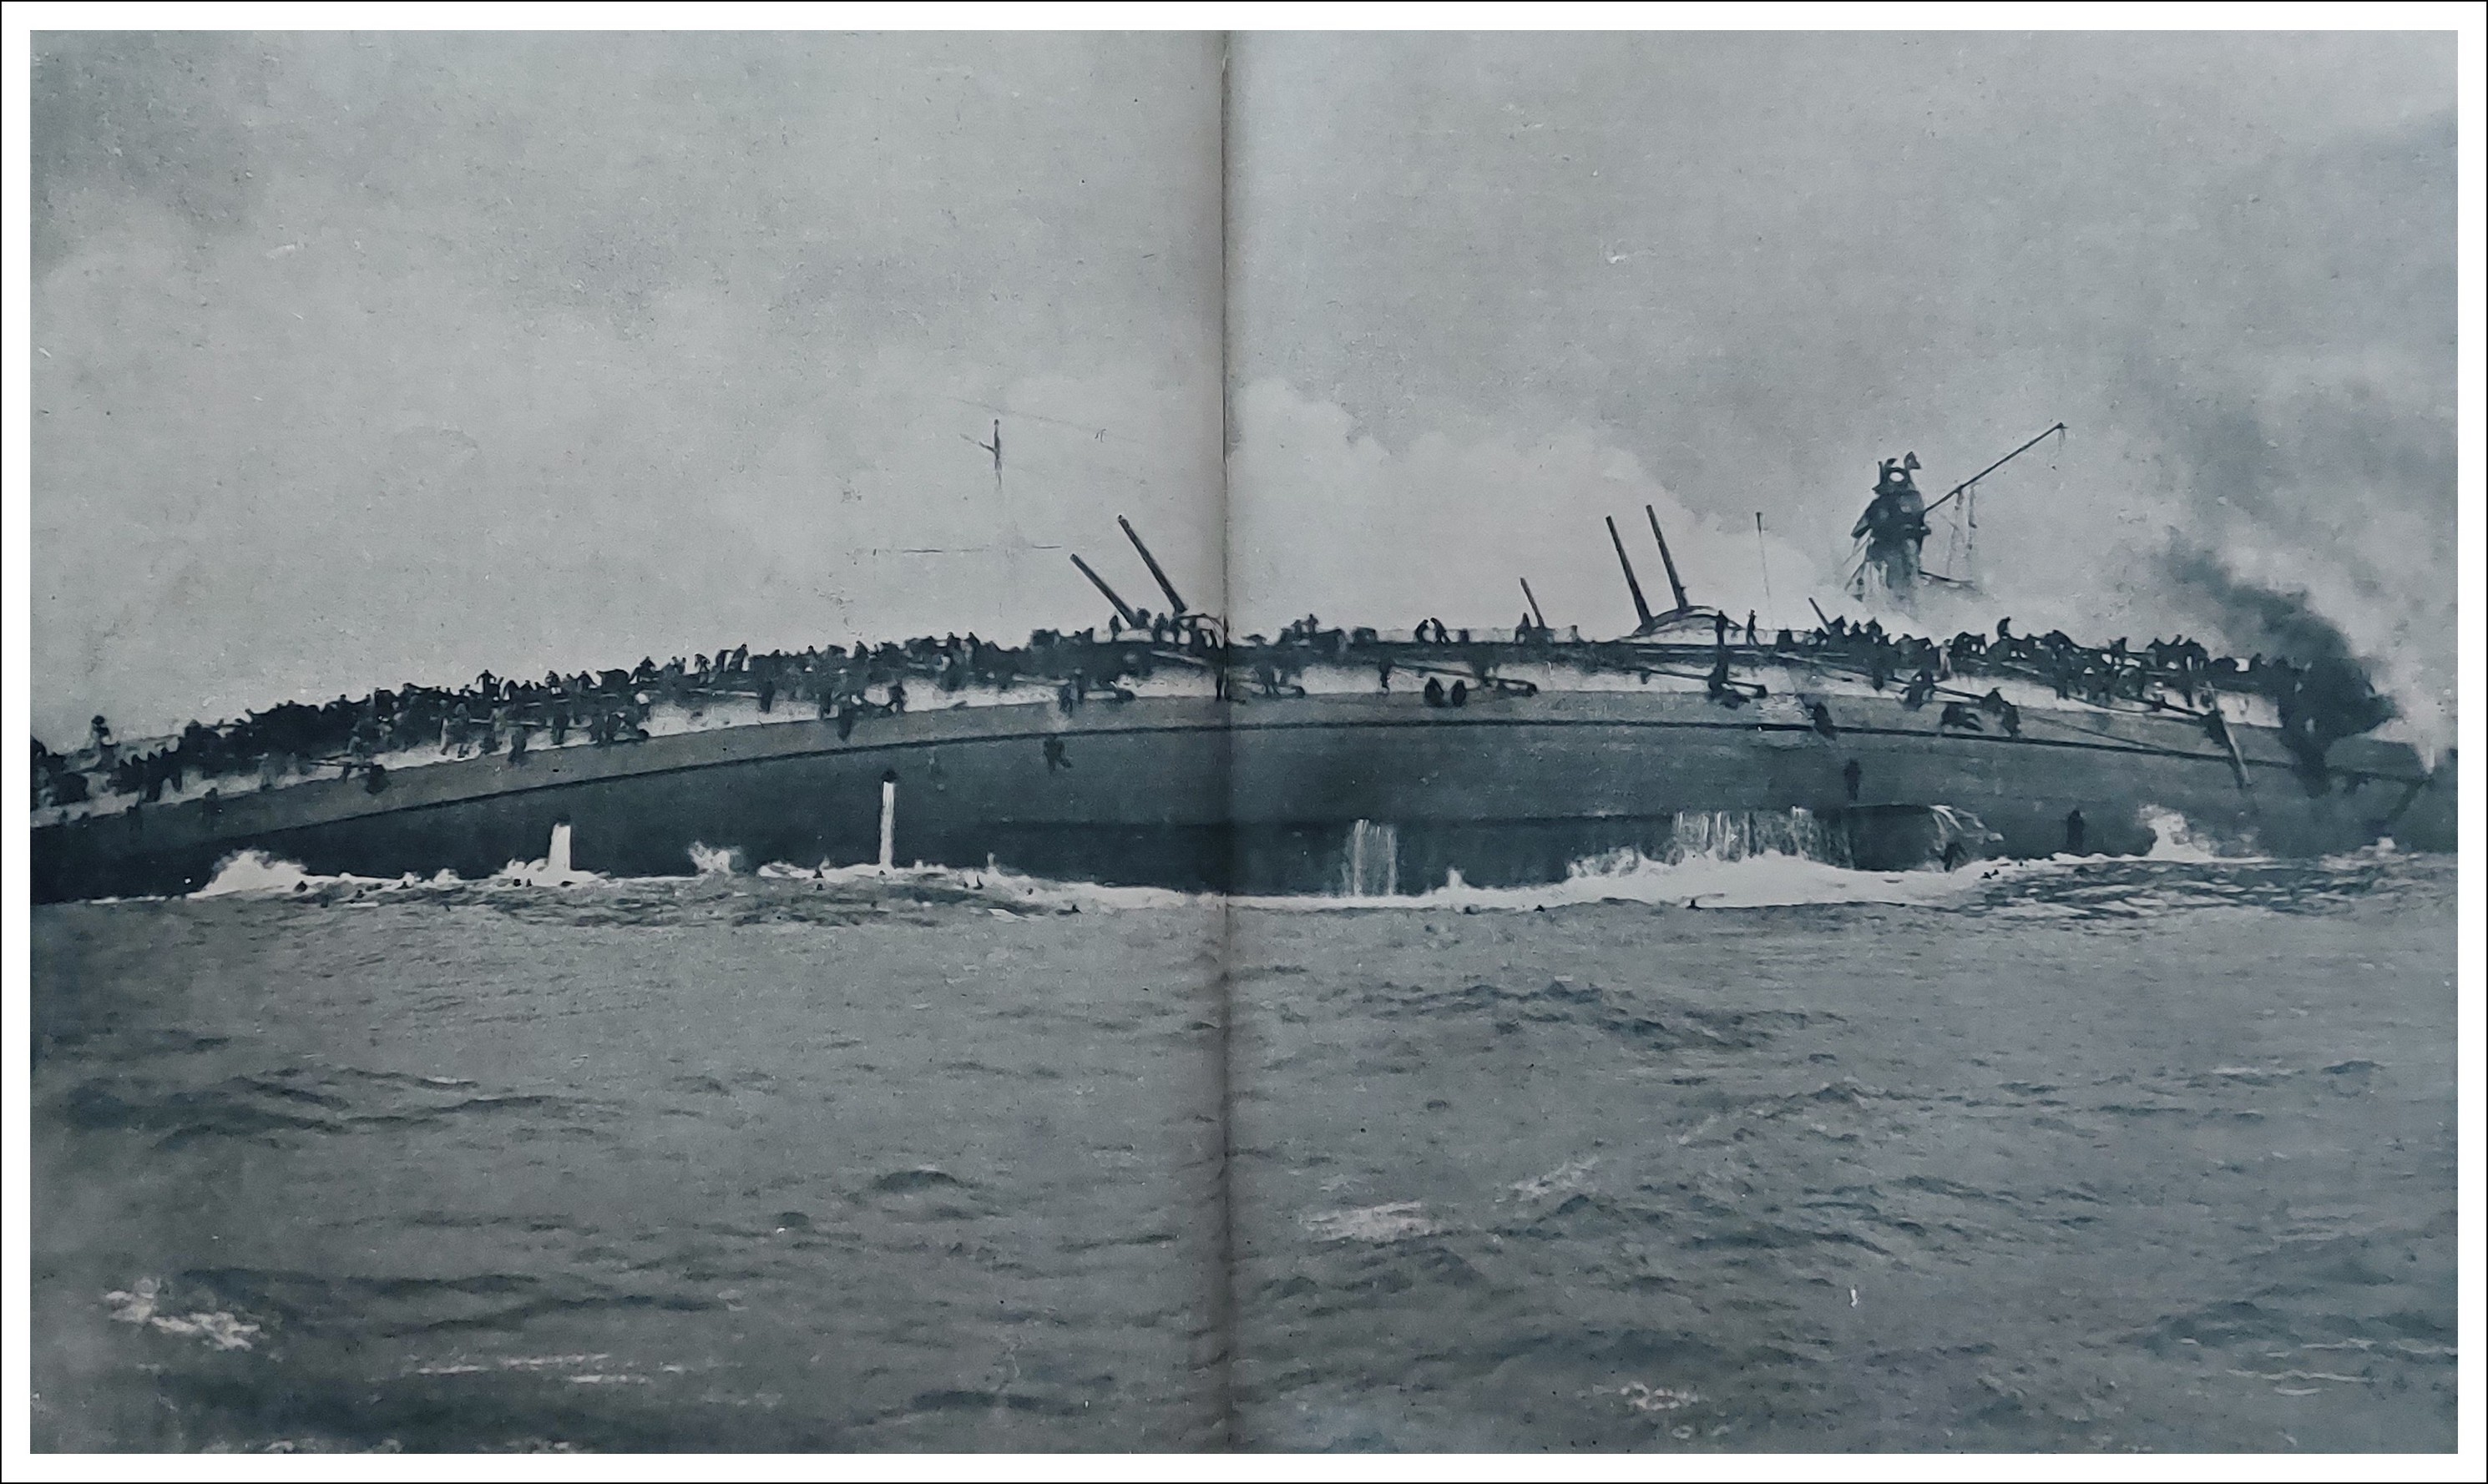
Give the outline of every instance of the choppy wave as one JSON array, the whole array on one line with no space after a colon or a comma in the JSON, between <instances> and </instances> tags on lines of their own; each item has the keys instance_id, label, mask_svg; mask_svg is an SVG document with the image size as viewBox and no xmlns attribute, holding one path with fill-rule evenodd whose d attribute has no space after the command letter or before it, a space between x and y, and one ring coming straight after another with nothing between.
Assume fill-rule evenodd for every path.
<instances>
[{"instance_id":1,"label":"choppy wave","mask_svg":"<svg viewBox=\"0 0 2488 1484\"><path fill-rule=\"evenodd\" d=\"M65 1446L819 1450L1400 1446L2072 1449L2427 1446L2451 1434L2457 1369L2450 1149L2453 859L2377 848L2319 862L2098 856L1879 875L1779 857L1593 860L1551 886L1292 905L1222 940L1213 899L941 868L762 864L749 873L574 882L539 862L470 881L321 877L264 855L230 869L215 902L38 918L36 1146L51 1274L36 1289L49 1434ZM1232 1393L1188 1381L1211 1323L1195 1308L1216 1161L1252 1182L1233 1229L1238 1337ZM1908 889L1924 899L1720 916L1683 907ZM1226 1056L1231 1126L1209 1133L1198 1100ZM1444 914L1578 900L1572 917ZM1193 1415L1242 1417L1240 1436L1193 1430Z\"/></svg>"}]
</instances>

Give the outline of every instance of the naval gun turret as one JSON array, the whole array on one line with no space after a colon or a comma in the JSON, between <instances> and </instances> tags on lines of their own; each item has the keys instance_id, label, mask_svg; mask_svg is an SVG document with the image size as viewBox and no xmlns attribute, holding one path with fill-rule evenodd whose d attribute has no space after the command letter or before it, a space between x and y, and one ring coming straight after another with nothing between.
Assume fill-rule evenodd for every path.
<instances>
[{"instance_id":1,"label":"naval gun turret","mask_svg":"<svg viewBox=\"0 0 2488 1484\"><path fill-rule=\"evenodd\" d=\"M1714 630L1724 617L1718 609L1691 602L1653 507L1647 504L1644 509L1659 549L1675 604L1664 612L1654 612L1647 602L1612 517L1606 518L1607 527L1636 610L1637 624L1630 637L1637 639L1654 638L1670 630L1697 628Z\"/></svg>"}]
</instances>

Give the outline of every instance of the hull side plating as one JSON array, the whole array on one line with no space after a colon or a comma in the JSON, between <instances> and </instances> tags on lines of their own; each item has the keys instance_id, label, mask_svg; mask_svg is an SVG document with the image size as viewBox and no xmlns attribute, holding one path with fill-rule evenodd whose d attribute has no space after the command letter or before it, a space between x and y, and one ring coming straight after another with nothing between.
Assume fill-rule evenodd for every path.
<instances>
[{"instance_id":1,"label":"hull side plating","mask_svg":"<svg viewBox=\"0 0 2488 1484\"><path fill-rule=\"evenodd\" d=\"M1481 697L1465 709L1428 708L1409 694L1319 695L1239 704L1174 696L1080 707L972 707L871 719L844 741L824 721L742 726L606 747L574 747L400 770L377 795L359 780L312 782L227 798L138 807L37 828L32 847L37 899L174 893L204 885L223 857L256 848L328 874L481 876L545 855L554 826L568 824L575 867L618 876L685 873L694 845L759 863L856 865L877 859L883 778L897 775L896 859L1135 884L1251 891L1428 890L1456 872L1477 885L1560 880L1581 858L1624 849L1663 855L1686 817L1805 815L1853 826L1881 811L1942 806L1976 816L1999 854L2041 856L2067 848L2067 816L2082 813L2085 850L2131 854L2150 848L2161 810L2231 848L2303 855L2353 849L2389 835L2415 849L2452 848L2451 767L2431 773L2407 746L2356 738L2334 746L2329 778L2310 782L2267 729L2236 728L2244 770L2191 724L2148 717L2024 711L2021 738L1939 730L1936 713L1882 699L1843 699L1828 737L1787 703L1725 710L1697 695L1654 690Z\"/></svg>"}]
</instances>

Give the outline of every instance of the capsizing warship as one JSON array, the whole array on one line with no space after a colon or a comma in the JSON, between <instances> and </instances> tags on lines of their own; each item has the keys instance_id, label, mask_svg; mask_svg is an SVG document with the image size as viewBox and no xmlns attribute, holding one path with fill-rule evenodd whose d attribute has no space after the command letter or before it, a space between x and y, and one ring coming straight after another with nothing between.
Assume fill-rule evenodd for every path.
<instances>
[{"instance_id":1,"label":"capsizing warship","mask_svg":"<svg viewBox=\"0 0 2488 1484\"><path fill-rule=\"evenodd\" d=\"M417 687L318 708L291 705L136 749L114 742L101 717L79 752L38 751L31 885L37 901L191 892L249 850L328 876L480 878L537 861L553 877L685 875L702 861L803 868L927 864L1206 892L1377 895L1544 882L1638 860L1779 852L1863 869L1948 869L1981 857L2146 853L2174 820L2243 852L2309 856L2375 845L2454 848L2454 768L2370 734L2391 714L2354 674L2213 657L2191 641L2092 649L2061 633L1909 637L1817 612L1819 628L1769 630L1692 601L1654 508L1645 509L1671 602L1654 610L1613 517L1604 525L1638 621L1630 633L1594 639L1549 625L1524 576L1525 614L1510 630L1338 628L1307 616L1273 636L1240 635L1188 603L1136 530L1117 518L1166 607L1135 606L1080 555L1070 560L1113 610L1099 631L1038 631L1015 647L961 636L754 656L748 651L522 683L487 675L457 690ZM1966 518L1979 482L2049 435L2043 434L1931 503L1916 490L1914 455L1887 461L1855 537L1848 592L1905 611L1918 587L1965 580L1925 569L1931 515Z\"/></svg>"}]
</instances>

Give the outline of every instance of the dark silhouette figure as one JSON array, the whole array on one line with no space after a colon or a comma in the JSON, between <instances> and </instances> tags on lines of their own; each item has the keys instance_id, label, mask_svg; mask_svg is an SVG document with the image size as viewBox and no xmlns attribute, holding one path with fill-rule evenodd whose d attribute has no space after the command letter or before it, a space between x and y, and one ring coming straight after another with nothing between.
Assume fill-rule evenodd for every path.
<instances>
[{"instance_id":1,"label":"dark silhouette figure","mask_svg":"<svg viewBox=\"0 0 2488 1484\"><path fill-rule=\"evenodd\" d=\"M1919 576L1921 548L1929 533L1924 499L1914 485L1913 472L1920 466L1913 452L1899 460L1882 460L1874 497L1852 529L1852 537L1866 541L1866 565L1876 569L1886 591L1907 595L1915 585Z\"/></svg>"},{"instance_id":2,"label":"dark silhouette figure","mask_svg":"<svg viewBox=\"0 0 2488 1484\"><path fill-rule=\"evenodd\" d=\"M2086 822L2081 811L2078 807L2067 814L2065 821L2065 854L2078 855L2086 854Z\"/></svg>"},{"instance_id":3,"label":"dark silhouette figure","mask_svg":"<svg viewBox=\"0 0 2488 1484\"><path fill-rule=\"evenodd\" d=\"M1858 761L1852 758L1846 763L1841 770L1847 799L1852 803L1859 800L1862 778L1862 767Z\"/></svg>"},{"instance_id":4,"label":"dark silhouette figure","mask_svg":"<svg viewBox=\"0 0 2488 1484\"><path fill-rule=\"evenodd\" d=\"M1464 681L1456 681L1449 690L1449 703L1453 708L1464 707L1467 701L1469 692Z\"/></svg>"},{"instance_id":5,"label":"dark silhouette figure","mask_svg":"<svg viewBox=\"0 0 2488 1484\"><path fill-rule=\"evenodd\" d=\"M1827 740L1836 736L1836 728L1827 705L1822 702L1815 702L1810 708L1811 723L1814 731Z\"/></svg>"},{"instance_id":6,"label":"dark silhouette figure","mask_svg":"<svg viewBox=\"0 0 2488 1484\"><path fill-rule=\"evenodd\" d=\"M1423 690L1424 703L1430 707L1441 707L1446 704L1446 693L1439 680L1435 678L1428 678Z\"/></svg>"},{"instance_id":7,"label":"dark silhouette figure","mask_svg":"<svg viewBox=\"0 0 2488 1484\"><path fill-rule=\"evenodd\" d=\"M1042 750L1049 772L1060 770L1066 770L1070 768L1064 742L1060 737L1048 737L1042 741Z\"/></svg>"}]
</instances>

